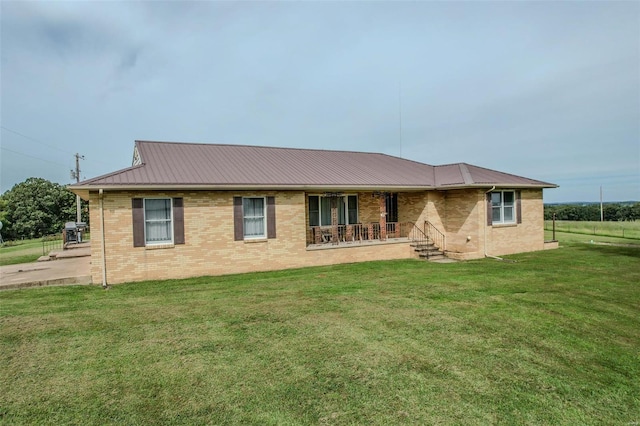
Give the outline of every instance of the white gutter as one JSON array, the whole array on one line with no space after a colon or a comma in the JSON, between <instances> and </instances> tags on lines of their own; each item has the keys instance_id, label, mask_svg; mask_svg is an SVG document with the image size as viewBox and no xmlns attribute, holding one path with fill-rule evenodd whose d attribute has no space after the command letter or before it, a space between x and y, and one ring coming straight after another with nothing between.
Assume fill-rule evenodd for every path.
<instances>
[{"instance_id":1,"label":"white gutter","mask_svg":"<svg viewBox=\"0 0 640 426\"><path fill-rule=\"evenodd\" d=\"M484 256L487 257L503 261L504 259L496 256L490 255L487 252L487 229L488 225L485 224L484 229ZM486 195L495 190L496 186L494 185L492 188L485 192L485 196L483 202L485 206L485 221L488 216L488 209L486 199Z\"/></svg>"},{"instance_id":2,"label":"white gutter","mask_svg":"<svg viewBox=\"0 0 640 426\"><path fill-rule=\"evenodd\" d=\"M101 237L102 271L102 287L106 289L107 288L106 271L106 259L105 255L106 251L105 246L104 208L103 207L103 190L102 187L99 191L99 198L101 229Z\"/></svg>"}]
</instances>

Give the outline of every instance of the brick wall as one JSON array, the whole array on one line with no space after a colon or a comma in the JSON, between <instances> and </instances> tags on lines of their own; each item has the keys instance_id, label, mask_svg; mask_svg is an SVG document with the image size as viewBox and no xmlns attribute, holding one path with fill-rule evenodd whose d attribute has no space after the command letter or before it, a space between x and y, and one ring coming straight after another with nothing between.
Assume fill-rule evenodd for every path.
<instances>
[{"instance_id":1,"label":"brick wall","mask_svg":"<svg viewBox=\"0 0 640 426\"><path fill-rule=\"evenodd\" d=\"M486 221L484 214L484 191L473 190L455 190L447 191L443 196L444 208L439 209L445 213L442 221L447 239L447 249L453 257L462 258L474 258L483 257L483 234Z\"/></svg>"},{"instance_id":2,"label":"brick wall","mask_svg":"<svg viewBox=\"0 0 640 426\"><path fill-rule=\"evenodd\" d=\"M445 215L442 219L447 237L447 248L451 257L459 259L470 259L484 257L486 240L486 253L495 256L531 251L542 250L544 246L544 230L542 190L534 189L521 191L522 223L518 224L499 225L487 226L486 196L484 190L467 189L447 191L444 197Z\"/></svg>"},{"instance_id":3,"label":"brick wall","mask_svg":"<svg viewBox=\"0 0 640 426\"><path fill-rule=\"evenodd\" d=\"M408 243L377 245L356 243L345 247L329 246L314 250L306 248L307 216L307 197L303 191L241 192L207 191L165 192L122 192L104 192L104 209L107 281L111 284L132 281L226 274L376 260L407 258L414 255ZM444 192L425 192L399 193L399 222L413 222L420 226L427 220L446 233L447 247L453 257L463 259L483 257L486 230L487 253L497 255L544 249L542 190L522 190L522 225L486 227L486 210L483 190L453 190ZM185 244L158 248L133 246L131 199L135 197L182 197L184 201L184 220ZM234 241L233 218L233 196L276 196L276 238L250 241ZM101 228L98 193L93 191L90 195L90 209L92 229L92 274L94 283L102 283ZM358 193L360 222L376 222L379 218L379 203L370 193Z\"/></svg>"},{"instance_id":4,"label":"brick wall","mask_svg":"<svg viewBox=\"0 0 640 426\"><path fill-rule=\"evenodd\" d=\"M283 269L319 265L404 258L412 256L408 243L379 245L363 244L345 248L331 247L309 251L306 246L306 195L297 191L271 192L218 192L202 191L180 192L104 192L104 209L107 281L110 284L133 281L225 274ZM185 244L158 248L150 247L133 247L131 199L135 197L182 197L184 201L184 220ZM250 241L234 241L233 218L233 196L276 196L276 238ZM90 206L92 229L92 270L93 282L102 283L101 229L98 193L90 193Z\"/></svg>"},{"instance_id":5,"label":"brick wall","mask_svg":"<svg viewBox=\"0 0 640 426\"><path fill-rule=\"evenodd\" d=\"M544 250L544 220L542 190L521 190L522 223L517 225L496 225L488 227L487 242L487 253L492 255L497 256L530 251Z\"/></svg>"}]
</instances>

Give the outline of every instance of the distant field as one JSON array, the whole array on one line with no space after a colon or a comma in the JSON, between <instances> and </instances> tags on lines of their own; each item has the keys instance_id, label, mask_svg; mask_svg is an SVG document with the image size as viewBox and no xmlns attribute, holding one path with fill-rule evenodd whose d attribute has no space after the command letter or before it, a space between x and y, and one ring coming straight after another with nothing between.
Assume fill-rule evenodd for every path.
<instances>
[{"instance_id":1,"label":"distant field","mask_svg":"<svg viewBox=\"0 0 640 426\"><path fill-rule=\"evenodd\" d=\"M640 240L640 221L614 222L572 221L556 221L556 231L572 233L623 238ZM551 220L545 221L545 230L551 230L553 225Z\"/></svg>"}]
</instances>

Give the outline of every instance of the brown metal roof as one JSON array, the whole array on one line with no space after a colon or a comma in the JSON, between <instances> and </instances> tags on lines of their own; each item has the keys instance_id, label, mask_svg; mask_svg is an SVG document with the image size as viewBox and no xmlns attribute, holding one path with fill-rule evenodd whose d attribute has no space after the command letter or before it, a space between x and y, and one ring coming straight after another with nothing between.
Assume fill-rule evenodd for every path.
<instances>
[{"instance_id":1,"label":"brown metal roof","mask_svg":"<svg viewBox=\"0 0 640 426\"><path fill-rule=\"evenodd\" d=\"M498 185L539 187L555 187L555 185L462 163L440 166L433 166L380 153L320 150L234 145L136 141L136 148L141 164L69 186L73 190L83 190L103 188L120 188L124 189L144 187L193 188L236 188L240 187L273 188L359 188L364 189L388 188L422 189Z\"/></svg>"}]
</instances>

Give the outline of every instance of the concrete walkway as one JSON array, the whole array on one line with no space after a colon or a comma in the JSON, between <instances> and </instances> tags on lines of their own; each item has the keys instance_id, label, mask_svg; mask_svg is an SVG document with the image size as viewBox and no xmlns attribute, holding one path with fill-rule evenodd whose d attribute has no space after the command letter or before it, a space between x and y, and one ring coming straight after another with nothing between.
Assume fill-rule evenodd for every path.
<instances>
[{"instance_id":1,"label":"concrete walkway","mask_svg":"<svg viewBox=\"0 0 640 426\"><path fill-rule=\"evenodd\" d=\"M0 266L0 290L57 285L84 284L91 284L90 266L91 262L89 242L71 246L65 250L55 250L46 257L52 260L30 263Z\"/></svg>"}]
</instances>

